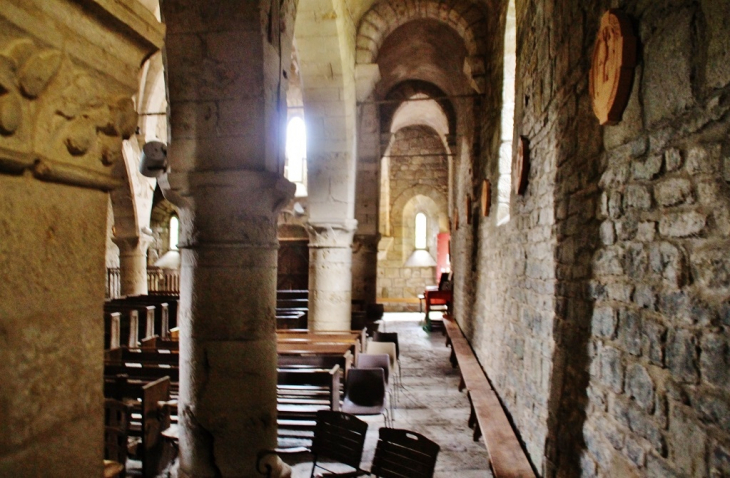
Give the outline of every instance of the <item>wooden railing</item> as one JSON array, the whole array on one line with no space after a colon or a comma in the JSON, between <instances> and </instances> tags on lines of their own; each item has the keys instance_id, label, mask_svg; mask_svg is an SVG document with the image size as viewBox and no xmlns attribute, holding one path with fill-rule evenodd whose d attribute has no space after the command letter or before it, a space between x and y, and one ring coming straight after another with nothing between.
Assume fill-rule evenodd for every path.
<instances>
[{"instance_id":1,"label":"wooden railing","mask_svg":"<svg viewBox=\"0 0 730 478\"><path fill-rule=\"evenodd\" d=\"M159 294L179 294L180 290L180 273L176 270L155 268L151 267L147 269L148 287L148 291L150 295Z\"/></svg>"}]
</instances>

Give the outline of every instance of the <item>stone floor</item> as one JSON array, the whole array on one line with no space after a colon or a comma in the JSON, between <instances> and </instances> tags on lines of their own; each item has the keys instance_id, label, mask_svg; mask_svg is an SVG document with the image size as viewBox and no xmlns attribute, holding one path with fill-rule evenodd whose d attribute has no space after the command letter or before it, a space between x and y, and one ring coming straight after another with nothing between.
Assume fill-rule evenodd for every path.
<instances>
[{"instance_id":1,"label":"stone floor","mask_svg":"<svg viewBox=\"0 0 730 478\"><path fill-rule=\"evenodd\" d=\"M398 333L401 355L402 378L404 389L399 396L393 426L417 432L437 442L441 447L436 466L435 478L453 478L491 477L488 455L482 439L473 443L471 431L467 426L469 404L465 392L458 392L459 371L452 368L448 359L451 350L445 346L445 338L440 332L430 333L424 332L419 324L424 314L414 313L386 313L381 330ZM378 429L383 426L382 416L363 417L369 426L363 457L362 468L369 470L377 440ZM310 476L311 461L295 461L285 458L293 467L293 478L306 478Z\"/></svg>"},{"instance_id":2,"label":"stone floor","mask_svg":"<svg viewBox=\"0 0 730 478\"><path fill-rule=\"evenodd\" d=\"M493 477L489 467L489 459L482 439L478 442L472 441L472 432L467 426L469 404L465 393L458 391L459 373L449 364L450 349L445 346L445 338L440 332L426 333L419 324L423 317L423 313L390 313L385 315L381 330L399 333L400 357L404 389L399 394L393 427L406 429L417 432L437 442L441 448L437 461L434 478L478 478ZM361 416L369 425L361 467L369 471L378 436L378 429L384 425L382 416ZM311 470L311 457L305 454L283 457L293 468L292 478L309 478ZM129 460L128 477L141 476L139 463ZM162 477L177 477L176 463ZM350 468L326 464L333 471L344 471ZM279 444L283 446L302 444L290 441Z\"/></svg>"}]
</instances>

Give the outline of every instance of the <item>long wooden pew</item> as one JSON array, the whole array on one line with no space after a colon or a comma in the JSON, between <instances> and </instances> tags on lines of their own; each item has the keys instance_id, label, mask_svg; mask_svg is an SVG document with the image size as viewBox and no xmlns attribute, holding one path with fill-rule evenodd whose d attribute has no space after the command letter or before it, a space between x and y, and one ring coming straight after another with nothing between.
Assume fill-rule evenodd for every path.
<instances>
[{"instance_id":1,"label":"long wooden pew","mask_svg":"<svg viewBox=\"0 0 730 478\"><path fill-rule=\"evenodd\" d=\"M118 312L121 314L122 328L125 328L126 317L133 326L135 313L136 314L139 334L139 339L150 337L155 335L155 307L138 304L127 304L111 303L107 302L104 306L104 313L111 313ZM130 345L132 339L130 334ZM132 329L132 333L135 331Z\"/></svg>"},{"instance_id":2,"label":"long wooden pew","mask_svg":"<svg viewBox=\"0 0 730 478\"><path fill-rule=\"evenodd\" d=\"M174 366L179 366L179 353L176 351L165 350L147 349L121 347L107 351L104 356L105 362L122 363L160 364L164 364Z\"/></svg>"},{"instance_id":3,"label":"long wooden pew","mask_svg":"<svg viewBox=\"0 0 730 478\"><path fill-rule=\"evenodd\" d=\"M469 424L475 426L474 437L476 442L483 433L486 448L489 454L493 475L497 478L535 477L535 474L495 392L476 358L470 345L456 322L445 316L443 321L452 351L451 363L454 367L458 364L461 375L460 390L467 388L472 408Z\"/></svg>"},{"instance_id":4,"label":"long wooden pew","mask_svg":"<svg viewBox=\"0 0 730 478\"><path fill-rule=\"evenodd\" d=\"M167 337L170 329L176 327L178 314L179 296L161 295L144 295L140 296L128 296L124 298L115 299L108 302L110 304L133 305L144 305L156 307L155 316L155 330L163 337Z\"/></svg>"}]
</instances>

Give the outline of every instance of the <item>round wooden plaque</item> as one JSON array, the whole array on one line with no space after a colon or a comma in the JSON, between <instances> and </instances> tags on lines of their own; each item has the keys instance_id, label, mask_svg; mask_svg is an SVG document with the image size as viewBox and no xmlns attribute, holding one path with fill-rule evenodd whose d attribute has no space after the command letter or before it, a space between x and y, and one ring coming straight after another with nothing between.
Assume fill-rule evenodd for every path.
<instances>
[{"instance_id":1,"label":"round wooden plaque","mask_svg":"<svg viewBox=\"0 0 730 478\"><path fill-rule=\"evenodd\" d=\"M482 217L488 217L490 212L491 206L491 185L490 180L484 179L482 185L481 197L481 201Z\"/></svg>"},{"instance_id":2,"label":"round wooden plaque","mask_svg":"<svg viewBox=\"0 0 730 478\"><path fill-rule=\"evenodd\" d=\"M527 184L529 169L529 144L527 139L521 136L518 140L517 154L513 157L512 171L513 189L516 194L521 195L525 192Z\"/></svg>"},{"instance_id":3,"label":"round wooden plaque","mask_svg":"<svg viewBox=\"0 0 730 478\"><path fill-rule=\"evenodd\" d=\"M629 17L618 9L610 9L602 17L593 52L589 81L589 85L593 109L601 125L615 124L620 121L630 95L636 62L637 43Z\"/></svg>"}]
</instances>

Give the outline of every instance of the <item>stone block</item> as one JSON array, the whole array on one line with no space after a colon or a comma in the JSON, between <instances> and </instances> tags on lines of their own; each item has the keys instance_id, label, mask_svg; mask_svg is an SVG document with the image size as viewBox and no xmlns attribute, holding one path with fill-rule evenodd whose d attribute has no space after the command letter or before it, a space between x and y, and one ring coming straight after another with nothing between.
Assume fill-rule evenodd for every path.
<instances>
[{"instance_id":1,"label":"stone block","mask_svg":"<svg viewBox=\"0 0 730 478\"><path fill-rule=\"evenodd\" d=\"M647 457L647 466L646 470L647 474L647 478L680 478L679 474L673 470L665 460L650 453Z\"/></svg>"},{"instance_id":2,"label":"stone block","mask_svg":"<svg viewBox=\"0 0 730 478\"><path fill-rule=\"evenodd\" d=\"M639 222L635 238L637 241L644 242L653 242L655 238L656 232L656 222L650 221L644 222Z\"/></svg>"},{"instance_id":3,"label":"stone block","mask_svg":"<svg viewBox=\"0 0 730 478\"><path fill-rule=\"evenodd\" d=\"M597 275L623 275L624 271L621 262L622 255L623 251L619 248L613 246L612 248L599 251L595 260L595 271Z\"/></svg>"},{"instance_id":4,"label":"stone block","mask_svg":"<svg viewBox=\"0 0 730 478\"><path fill-rule=\"evenodd\" d=\"M684 330L677 330L669 333L666 354L667 365L671 372L674 379L681 383L696 383L699 379L699 375L697 353L697 339L690 331Z\"/></svg>"},{"instance_id":5,"label":"stone block","mask_svg":"<svg viewBox=\"0 0 730 478\"><path fill-rule=\"evenodd\" d=\"M730 289L730 256L727 252L727 247L722 247L718 248L717 245L712 245L694 251L690 258L692 274L697 283L703 287L711 289L720 289L725 290Z\"/></svg>"},{"instance_id":6,"label":"stone block","mask_svg":"<svg viewBox=\"0 0 730 478\"><path fill-rule=\"evenodd\" d=\"M666 441L659 426L651 418L646 412L631 402L628 407L628 417L630 429L648 441L656 452L662 456L666 456L667 450L667 446Z\"/></svg>"},{"instance_id":7,"label":"stone block","mask_svg":"<svg viewBox=\"0 0 730 478\"><path fill-rule=\"evenodd\" d=\"M646 457L646 453L643 447L636 441L630 438L627 438L624 450L624 454L636 465L639 467L643 467L645 463Z\"/></svg>"},{"instance_id":8,"label":"stone block","mask_svg":"<svg viewBox=\"0 0 730 478\"><path fill-rule=\"evenodd\" d=\"M726 297L723 302L718 311L719 318L723 326L730 326L730 298Z\"/></svg>"},{"instance_id":9,"label":"stone block","mask_svg":"<svg viewBox=\"0 0 730 478\"><path fill-rule=\"evenodd\" d=\"M662 166L662 156L658 155L653 155L643 161L633 161L633 178L639 180L648 180L652 179L659 174Z\"/></svg>"},{"instance_id":10,"label":"stone block","mask_svg":"<svg viewBox=\"0 0 730 478\"><path fill-rule=\"evenodd\" d=\"M688 211L686 212L668 213L661 218L659 224L659 231L663 236L670 237L686 237L699 234L705 227L708 218L705 214L695 211Z\"/></svg>"},{"instance_id":11,"label":"stone block","mask_svg":"<svg viewBox=\"0 0 730 478\"><path fill-rule=\"evenodd\" d=\"M621 309L618 314L618 342L623 350L633 355L641 355L641 323L639 314L634 310Z\"/></svg>"},{"instance_id":12,"label":"stone block","mask_svg":"<svg viewBox=\"0 0 730 478\"><path fill-rule=\"evenodd\" d=\"M601 242L605 245L609 246L615 244L615 231L613 222L609 221L605 221L601 224L600 231Z\"/></svg>"},{"instance_id":13,"label":"stone block","mask_svg":"<svg viewBox=\"0 0 730 478\"><path fill-rule=\"evenodd\" d=\"M635 239L638 232L638 222L636 218L632 215L627 215L623 220L616 221L615 225L616 233L618 240L623 241L630 241Z\"/></svg>"},{"instance_id":14,"label":"stone block","mask_svg":"<svg viewBox=\"0 0 730 478\"><path fill-rule=\"evenodd\" d=\"M624 199L624 209L634 208L644 210L651 209L651 195L645 186L637 185L631 185L626 188Z\"/></svg>"},{"instance_id":15,"label":"stone block","mask_svg":"<svg viewBox=\"0 0 730 478\"><path fill-rule=\"evenodd\" d=\"M609 307L601 307L595 309L593 313L592 328L594 334L598 336L611 339L615 336L616 329L618 321L616 311Z\"/></svg>"},{"instance_id":16,"label":"stone block","mask_svg":"<svg viewBox=\"0 0 730 478\"><path fill-rule=\"evenodd\" d=\"M616 393L623 393L623 388L625 369L621 359L621 352L613 347L605 347L600 350L601 374L601 382L607 386Z\"/></svg>"},{"instance_id":17,"label":"stone block","mask_svg":"<svg viewBox=\"0 0 730 478\"><path fill-rule=\"evenodd\" d=\"M623 266L624 270L628 276L635 280L641 281L645 276L648 270L649 262L649 254L644 244L638 243L631 243L626 248L623 257Z\"/></svg>"},{"instance_id":18,"label":"stone block","mask_svg":"<svg viewBox=\"0 0 730 478\"><path fill-rule=\"evenodd\" d=\"M710 455L710 476L714 477L719 476L721 477L730 476L730 453L729 449L724 447L720 444L716 444L713 449Z\"/></svg>"},{"instance_id":19,"label":"stone block","mask_svg":"<svg viewBox=\"0 0 730 478\"><path fill-rule=\"evenodd\" d=\"M643 355L648 358L650 362L656 365L662 366L664 362L665 343L667 330L665 326L653 320L645 320L642 325L642 347Z\"/></svg>"},{"instance_id":20,"label":"stone block","mask_svg":"<svg viewBox=\"0 0 730 478\"><path fill-rule=\"evenodd\" d=\"M667 172L677 171L682 165L682 154L680 150L675 148L672 148L665 151L664 156L665 168Z\"/></svg>"},{"instance_id":21,"label":"stone block","mask_svg":"<svg viewBox=\"0 0 730 478\"><path fill-rule=\"evenodd\" d=\"M632 301L632 295L634 287L630 284L622 282L613 282L606 285L607 299L619 302L628 303Z\"/></svg>"},{"instance_id":22,"label":"stone block","mask_svg":"<svg viewBox=\"0 0 730 478\"><path fill-rule=\"evenodd\" d=\"M636 404L643 410L648 413L652 413L654 406L654 400L655 386L647 370L640 363L634 363L627 368L626 375L626 391L629 397L633 398Z\"/></svg>"},{"instance_id":23,"label":"stone block","mask_svg":"<svg viewBox=\"0 0 730 478\"><path fill-rule=\"evenodd\" d=\"M651 244L649 254L649 262L651 271L661 277L664 283L676 288L681 288L684 284L688 274L686 262L683 251L679 248L668 242L663 242Z\"/></svg>"},{"instance_id":24,"label":"stone block","mask_svg":"<svg viewBox=\"0 0 730 478\"><path fill-rule=\"evenodd\" d=\"M696 388L693 392L690 398L690 402L695 410L696 410L701 421L709 425L714 426L722 430L730 430L730 399L721 392L710 389Z\"/></svg>"},{"instance_id":25,"label":"stone block","mask_svg":"<svg viewBox=\"0 0 730 478\"><path fill-rule=\"evenodd\" d=\"M706 458L708 437L701 425L690 417L684 407L679 406L672 409L669 425L669 436L670 456L678 471L684 476L707 476L706 463Z\"/></svg>"},{"instance_id":26,"label":"stone block","mask_svg":"<svg viewBox=\"0 0 730 478\"><path fill-rule=\"evenodd\" d=\"M725 335L714 333L706 333L701 340L700 369L704 380L713 385L720 387L726 387L730 382L730 346Z\"/></svg>"},{"instance_id":27,"label":"stone block","mask_svg":"<svg viewBox=\"0 0 730 478\"><path fill-rule=\"evenodd\" d=\"M695 146L689 149L687 156L685 167L686 171L692 175L699 174L712 174L718 171L721 166L720 161L720 144L716 144L707 146L701 145Z\"/></svg>"},{"instance_id":28,"label":"stone block","mask_svg":"<svg viewBox=\"0 0 730 478\"><path fill-rule=\"evenodd\" d=\"M652 126L682 113L694 104L691 85L692 61L692 12L685 10L676 10L674 15L666 17L658 29L644 47L644 73L642 85L642 94L647 126Z\"/></svg>"},{"instance_id":29,"label":"stone block","mask_svg":"<svg viewBox=\"0 0 730 478\"><path fill-rule=\"evenodd\" d=\"M622 201L622 197L621 193L615 191L610 194L608 202L608 214L611 219L616 219L622 216L623 212Z\"/></svg>"},{"instance_id":30,"label":"stone block","mask_svg":"<svg viewBox=\"0 0 730 478\"><path fill-rule=\"evenodd\" d=\"M659 311L666 317L676 323L684 321L691 323L689 318L690 302L689 298L685 292L679 291L663 291L659 293L658 307Z\"/></svg>"},{"instance_id":31,"label":"stone block","mask_svg":"<svg viewBox=\"0 0 730 478\"><path fill-rule=\"evenodd\" d=\"M639 306L646 309L651 310L656 310L656 305L657 299L656 294L652 286L645 284L637 284L634 295L634 302Z\"/></svg>"},{"instance_id":32,"label":"stone block","mask_svg":"<svg viewBox=\"0 0 730 478\"><path fill-rule=\"evenodd\" d=\"M730 154L729 156L725 156L723 159L723 177L726 182L730 182Z\"/></svg>"},{"instance_id":33,"label":"stone block","mask_svg":"<svg viewBox=\"0 0 730 478\"><path fill-rule=\"evenodd\" d=\"M692 187L691 183L688 179L680 178L671 178L657 184L654 189L654 196L658 205L664 207L675 206L687 202L692 203Z\"/></svg>"}]
</instances>

